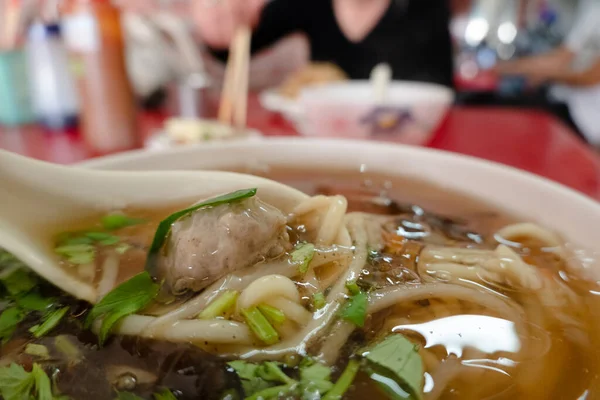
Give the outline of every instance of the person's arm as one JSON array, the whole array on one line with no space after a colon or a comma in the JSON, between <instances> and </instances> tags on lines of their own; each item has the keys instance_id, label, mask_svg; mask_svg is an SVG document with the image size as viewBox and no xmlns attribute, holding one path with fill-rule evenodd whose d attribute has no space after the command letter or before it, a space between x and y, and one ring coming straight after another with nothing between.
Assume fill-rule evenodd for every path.
<instances>
[{"instance_id":1,"label":"person's arm","mask_svg":"<svg viewBox=\"0 0 600 400\"><path fill-rule=\"evenodd\" d=\"M294 0L269 0L263 8L259 18L258 23L252 34L251 45L251 51L253 54L272 45L280 39L294 32L303 30L307 25L309 17L310 7L310 1ZM224 49L216 49L209 46L209 51L218 58L224 61L228 58L228 50Z\"/></svg>"},{"instance_id":2,"label":"person's arm","mask_svg":"<svg viewBox=\"0 0 600 400\"><path fill-rule=\"evenodd\" d=\"M568 85L584 87L600 84L600 57L592 66L582 71L574 71L571 69L558 69L554 71L549 71L547 74L547 80Z\"/></svg>"},{"instance_id":3,"label":"person's arm","mask_svg":"<svg viewBox=\"0 0 600 400\"><path fill-rule=\"evenodd\" d=\"M525 57L517 60L504 62L499 63L496 68L497 72L504 75L523 75L532 77L551 67L556 70L562 70L566 71L570 70L571 64L575 55L567 46L562 46L558 48L543 54L529 57Z\"/></svg>"}]
</instances>

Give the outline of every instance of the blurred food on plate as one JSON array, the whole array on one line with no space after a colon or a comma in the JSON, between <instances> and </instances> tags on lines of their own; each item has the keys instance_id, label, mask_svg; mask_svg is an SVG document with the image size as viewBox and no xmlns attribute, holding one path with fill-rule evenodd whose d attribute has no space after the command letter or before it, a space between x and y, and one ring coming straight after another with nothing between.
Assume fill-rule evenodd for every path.
<instances>
[{"instance_id":1,"label":"blurred food on plate","mask_svg":"<svg viewBox=\"0 0 600 400\"><path fill-rule=\"evenodd\" d=\"M328 83L348 80L347 74L340 68L333 63L317 62L309 64L303 68L296 71L289 76L278 89L279 94L287 98L296 99L299 95L301 90L307 87Z\"/></svg>"}]
</instances>

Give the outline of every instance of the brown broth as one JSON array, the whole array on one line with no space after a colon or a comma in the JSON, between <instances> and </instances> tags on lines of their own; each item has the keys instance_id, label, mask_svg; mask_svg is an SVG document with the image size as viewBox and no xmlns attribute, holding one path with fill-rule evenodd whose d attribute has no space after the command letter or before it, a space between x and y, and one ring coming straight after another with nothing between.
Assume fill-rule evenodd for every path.
<instances>
[{"instance_id":1,"label":"brown broth","mask_svg":"<svg viewBox=\"0 0 600 400\"><path fill-rule=\"evenodd\" d=\"M544 399L574 400L600 398L600 288L566 273L563 265L533 242L522 249L524 259L542 269L551 281L575 291L582 305L571 311L582 323L569 328L555 322L542 329L543 319L564 309L542 309L535 293L519 293L494 287L498 293L514 299L535 318L522 321L509 321L476 304L463 301L443 302L436 299L398 305L368 317L366 329L356 331L342 352L348 354L381 336L382 330L400 332L420 343L427 352L425 395L435 390L436 381L432 380L442 359L454 358L462 372L449 381L440 399L495 399L499 400ZM291 185L309 194L342 194L347 196L351 211L401 215L396 222L417 220L434 226L443 233L447 242L466 247L492 249L495 245L492 235L498 228L522 219L496 209L481 201L419 181L366 173L360 174L333 171L289 170L273 167L267 171L241 169L237 172L250 172ZM157 385L169 387L178 393L180 398L218 398L217 392L207 394L210 383L215 382L219 389L231 386L239 390L239 382L228 373L222 361L193 346L178 346L142 340L115 338L104 348L95 347L89 332L81 332L67 324L60 327L40 343L44 343L59 334L68 334L86 356L86 361L76 367L58 363L65 378L58 380L59 387L76 399L106 399L111 389L105 380L93 378L107 373L108 365L123 364L141 368L159 377ZM414 265L426 240L416 239L402 241L402 254L387 249L369 263L365 284L380 285L419 282ZM146 251L159 221L174 210L122 210L129 216L147 219L147 223L115 232L134 248L121 257L120 283L143 269ZM360 374L345 398L349 400L365 399L382 400L388 399L364 374ZM11 349L20 348L29 340L26 329L21 329L16 338L0 349L0 361ZM100 215L96 215L87 220L61 227L59 231L87 229L96 225ZM519 349L518 344L525 339L538 344L540 349ZM348 358L342 356L335 372L337 378ZM525 333L516 331L515 322L523 323L529 330ZM152 387L145 387L138 391L142 396L152 394ZM589 342L582 346L576 337L583 337ZM516 383L531 378L525 387ZM98 259L99 264L106 255L101 250ZM451 220L437 215L452 216Z\"/></svg>"}]
</instances>

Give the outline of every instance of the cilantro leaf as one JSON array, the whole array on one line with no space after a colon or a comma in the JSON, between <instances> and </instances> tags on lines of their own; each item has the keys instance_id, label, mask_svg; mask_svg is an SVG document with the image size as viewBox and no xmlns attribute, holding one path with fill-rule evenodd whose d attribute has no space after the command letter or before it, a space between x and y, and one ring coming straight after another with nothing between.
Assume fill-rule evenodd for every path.
<instances>
[{"instance_id":1,"label":"cilantro leaf","mask_svg":"<svg viewBox=\"0 0 600 400\"><path fill-rule=\"evenodd\" d=\"M315 251L315 245L308 243L304 243L296 246L295 250L291 253L291 257L292 261L296 263L300 263L298 270L300 274L304 275L308 271L310 263L314 257Z\"/></svg>"},{"instance_id":2,"label":"cilantro leaf","mask_svg":"<svg viewBox=\"0 0 600 400\"><path fill-rule=\"evenodd\" d=\"M9 340L16 329L19 323L25 318L26 314L21 310L17 307L11 307L4 310L0 315L0 343L4 344Z\"/></svg>"},{"instance_id":3,"label":"cilantro leaf","mask_svg":"<svg viewBox=\"0 0 600 400\"><path fill-rule=\"evenodd\" d=\"M302 393L302 400L316 400L321 399L321 396L333 388L333 384L331 381L331 368L319 363L306 359L300 366L300 385Z\"/></svg>"},{"instance_id":4,"label":"cilantro leaf","mask_svg":"<svg viewBox=\"0 0 600 400\"><path fill-rule=\"evenodd\" d=\"M21 308L28 311L44 311L50 308L57 300L53 298L46 298L35 292L30 292L23 296L19 297L15 299L17 305Z\"/></svg>"},{"instance_id":5,"label":"cilantro leaf","mask_svg":"<svg viewBox=\"0 0 600 400\"><path fill-rule=\"evenodd\" d=\"M270 383L257 375L258 365L240 360L236 360L227 363L237 374L241 381L244 392L246 396L250 396L265 389L271 387Z\"/></svg>"},{"instance_id":6,"label":"cilantro leaf","mask_svg":"<svg viewBox=\"0 0 600 400\"><path fill-rule=\"evenodd\" d=\"M6 276L0 279L10 295L15 296L23 294L28 292L34 288L38 283L36 278L24 268L18 268L13 271Z\"/></svg>"},{"instance_id":7,"label":"cilantro leaf","mask_svg":"<svg viewBox=\"0 0 600 400\"><path fill-rule=\"evenodd\" d=\"M358 292L358 293L350 297L350 299L342 310L340 315L343 319L352 323L358 327L364 327L367 311L368 301L368 297L366 293L362 292Z\"/></svg>"},{"instance_id":8,"label":"cilantro leaf","mask_svg":"<svg viewBox=\"0 0 600 400\"><path fill-rule=\"evenodd\" d=\"M156 256L163 246L170 232L172 226L177 220L203 208L212 207L239 201L255 196L257 192L256 188L251 189L240 190L205 201L183 210L174 213L169 216L160 222L155 233L148 255L146 265L146 271L154 272L156 265Z\"/></svg>"},{"instance_id":9,"label":"cilantro leaf","mask_svg":"<svg viewBox=\"0 0 600 400\"><path fill-rule=\"evenodd\" d=\"M26 399L49 400L55 399L52 393L52 389L50 379L39 365L34 363L31 372L25 371L23 367L14 363L7 367L0 368L0 393L5 400L21 400Z\"/></svg>"},{"instance_id":10,"label":"cilantro leaf","mask_svg":"<svg viewBox=\"0 0 600 400\"><path fill-rule=\"evenodd\" d=\"M23 367L13 363L9 367L0 368L0 393L5 400L16 400L29 399L35 385L35 379L33 375L25 371Z\"/></svg>"},{"instance_id":11,"label":"cilantro leaf","mask_svg":"<svg viewBox=\"0 0 600 400\"><path fill-rule=\"evenodd\" d=\"M378 377L385 377L389 378L400 385L400 389L407 391L410 395L416 399L421 399L424 379L423 372L423 363L418 351L418 347L402 335L398 334L394 334L389 336L381 342L375 345L362 355L367 360L372 368L370 376L387 392L396 392L398 390L382 383L385 381L389 382L390 379L378 379Z\"/></svg>"},{"instance_id":12,"label":"cilantro leaf","mask_svg":"<svg viewBox=\"0 0 600 400\"><path fill-rule=\"evenodd\" d=\"M99 335L99 340L101 344L105 341L113 327L123 318L136 312L146 307L157 295L159 291L159 285L155 283L147 272L142 272L119 285L110 292L98 303L93 307L88 316L86 322L88 328L94 320L102 317L103 319Z\"/></svg>"}]
</instances>

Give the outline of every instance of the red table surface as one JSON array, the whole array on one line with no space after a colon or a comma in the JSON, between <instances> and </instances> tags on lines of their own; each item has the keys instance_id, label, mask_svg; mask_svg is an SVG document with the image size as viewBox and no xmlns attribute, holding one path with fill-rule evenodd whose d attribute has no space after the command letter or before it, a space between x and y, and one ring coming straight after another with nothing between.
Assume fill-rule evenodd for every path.
<instances>
[{"instance_id":1,"label":"red table surface","mask_svg":"<svg viewBox=\"0 0 600 400\"><path fill-rule=\"evenodd\" d=\"M455 107L450 112L429 143L430 147L473 156L501 163L532 172L563 184L600 200L600 155L583 143L568 127L552 116L542 112L512 109ZM92 157L77 132L63 133L46 132L36 125L17 129L0 128L0 148L43 160L67 164L76 162ZM262 109L255 97L250 97L248 125L263 132L266 136L287 135L296 135L293 127L280 116ZM139 116L142 135L146 137L160 128L167 115L146 113Z\"/></svg>"}]
</instances>

